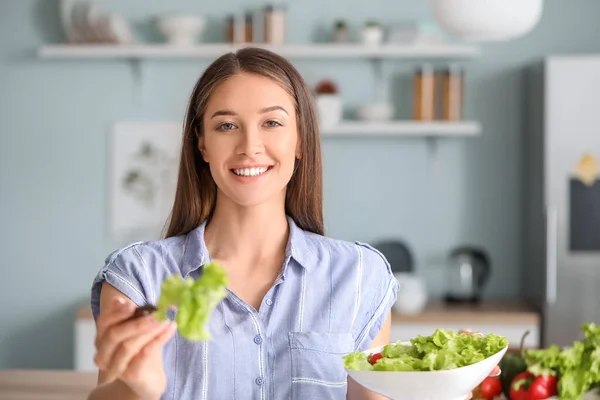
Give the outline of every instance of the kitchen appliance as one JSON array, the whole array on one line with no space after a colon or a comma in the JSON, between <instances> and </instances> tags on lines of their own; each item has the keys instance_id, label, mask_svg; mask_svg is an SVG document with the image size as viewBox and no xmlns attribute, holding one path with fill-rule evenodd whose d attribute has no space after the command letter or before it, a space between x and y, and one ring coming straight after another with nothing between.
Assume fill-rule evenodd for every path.
<instances>
[{"instance_id":1,"label":"kitchen appliance","mask_svg":"<svg viewBox=\"0 0 600 400\"><path fill-rule=\"evenodd\" d=\"M428 295L425 281L415 273L409 273L404 272L400 273L394 273L394 277L397 279L400 286L395 303L391 306L395 313L406 315L413 315L422 312L425 308L428 302Z\"/></svg>"},{"instance_id":2,"label":"kitchen appliance","mask_svg":"<svg viewBox=\"0 0 600 400\"><path fill-rule=\"evenodd\" d=\"M381 252L390 264L393 273L409 273L413 272L413 256L407 244L400 240L394 239L390 239L384 240L374 244L374 248Z\"/></svg>"},{"instance_id":3,"label":"kitchen appliance","mask_svg":"<svg viewBox=\"0 0 600 400\"><path fill-rule=\"evenodd\" d=\"M578 172L578 163L588 155L600 159L600 104L597 97L600 92L600 55L550 56L527 69L525 95L522 104L527 124L523 133L525 158L520 169L524 175L525 191L522 197L525 201L522 223L523 239L523 257L522 278L525 298L537 307L542 314L541 344L545 347L553 344L565 346L582 337L580 325L587 322L600 322L600 201L600 183L597 178L583 180Z\"/></svg>"},{"instance_id":4,"label":"kitchen appliance","mask_svg":"<svg viewBox=\"0 0 600 400\"><path fill-rule=\"evenodd\" d=\"M490 273L490 260L486 251L482 248L471 246L461 246L451 251L449 257L446 272L447 292L445 298L446 302L461 302L476 303L480 301L483 288L489 279Z\"/></svg>"}]
</instances>

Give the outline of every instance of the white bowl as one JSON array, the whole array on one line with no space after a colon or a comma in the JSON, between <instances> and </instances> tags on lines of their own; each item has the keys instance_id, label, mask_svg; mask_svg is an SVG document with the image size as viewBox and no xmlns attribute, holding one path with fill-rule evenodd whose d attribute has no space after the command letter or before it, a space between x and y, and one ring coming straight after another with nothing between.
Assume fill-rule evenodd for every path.
<instances>
[{"instance_id":1,"label":"white bowl","mask_svg":"<svg viewBox=\"0 0 600 400\"><path fill-rule=\"evenodd\" d=\"M495 366L499 363L509 347L506 347L497 353L477 363L467 366L450 370L434 371L414 371L406 372L384 371L358 371L346 369L350 377L361 385L372 391L394 400L465 400L470 393L492 372ZM367 354L380 352L384 346L380 346L363 352Z\"/></svg>"},{"instance_id":2,"label":"white bowl","mask_svg":"<svg viewBox=\"0 0 600 400\"><path fill-rule=\"evenodd\" d=\"M201 16L185 15L165 15L157 18L157 25L159 29L167 39L170 44L181 45L189 45L194 43L197 37L205 27L205 21Z\"/></svg>"},{"instance_id":3,"label":"white bowl","mask_svg":"<svg viewBox=\"0 0 600 400\"><path fill-rule=\"evenodd\" d=\"M430 0L430 6L435 19L448 32L472 41L504 41L518 38L531 32L540 21L543 9L543 0Z\"/></svg>"},{"instance_id":4,"label":"white bowl","mask_svg":"<svg viewBox=\"0 0 600 400\"><path fill-rule=\"evenodd\" d=\"M369 121L385 121L390 120L393 116L394 109L390 104L386 103L375 103L373 104L368 104L362 105L357 107L357 115L359 119Z\"/></svg>"}]
</instances>

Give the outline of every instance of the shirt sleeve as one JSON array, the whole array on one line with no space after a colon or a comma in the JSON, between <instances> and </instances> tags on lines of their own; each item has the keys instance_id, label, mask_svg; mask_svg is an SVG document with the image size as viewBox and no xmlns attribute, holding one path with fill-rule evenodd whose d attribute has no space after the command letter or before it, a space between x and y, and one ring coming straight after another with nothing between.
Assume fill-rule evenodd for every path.
<instances>
[{"instance_id":1,"label":"shirt sleeve","mask_svg":"<svg viewBox=\"0 0 600 400\"><path fill-rule=\"evenodd\" d=\"M380 252L368 244L357 242L359 258L357 276L360 281L359 285L360 289L357 315L353 332L355 340L355 351L363 351L370 348L371 344L382 328L392 306L396 300L399 287L399 283L392 273L390 264Z\"/></svg>"},{"instance_id":2,"label":"shirt sleeve","mask_svg":"<svg viewBox=\"0 0 600 400\"><path fill-rule=\"evenodd\" d=\"M94 319L97 319L100 312L100 296L103 283L107 282L133 301L136 305L141 306L156 301L155 296L155 288L151 278L154 274L149 268L156 264L152 261L153 254L140 243L138 242L113 252L106 257L105 264L94 278L91 291L91 306Z\"/></svg>"}]
</instances>

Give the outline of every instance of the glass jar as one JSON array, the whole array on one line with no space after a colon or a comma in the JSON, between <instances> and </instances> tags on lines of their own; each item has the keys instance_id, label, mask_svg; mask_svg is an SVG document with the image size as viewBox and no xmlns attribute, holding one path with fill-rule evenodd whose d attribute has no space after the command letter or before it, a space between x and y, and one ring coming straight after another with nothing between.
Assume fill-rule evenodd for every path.
<instances>
[{"instance_id":1,"label":"glass jar","mask_svg":"<svg viewBox=\"0 0 600 400\"><path fill-rule=\"evenodd\" d=\"M286 37L286 11L284 5L270 5L266 7L265 22L265 39L266 43L275 44L284 44Z\"/></svg>"},{"instance_id":2,"label":"glass jar","mask_svg":"<svg viewBox=\"0 0 600 400\"><path fill-rule=\"evenodd\" d=\"M414 119L418 121L432 121L435 117L435 104L436 100L435 79L435 75L433 67L430 65L422 65L416 72L414 76L413 86L414 94L413 104L414 110Z\"/></svg>"},{"instance_id":3,"label":"glass jar","mask_svg":"<svg viewBox=\"0 0 600 400\"><path fill-rule=\"evenodd\" d=\"M441 119L447 121L460 121L463 115L464 81L464 72L460 67L453 65L443 71L441 75L442 83L442 110Z\"/></svg>"},{"instance_id":4,"label":"glass jar","mask_svg":"<svg viewBox=\"0 0 600 400\"><path fill-rule=\"evenodd\" d=\"M245 17L245 32L244 39L246 43L252 43L253 41L253 19L252 14L248 13Z\"/></svg>"}]
</instances>

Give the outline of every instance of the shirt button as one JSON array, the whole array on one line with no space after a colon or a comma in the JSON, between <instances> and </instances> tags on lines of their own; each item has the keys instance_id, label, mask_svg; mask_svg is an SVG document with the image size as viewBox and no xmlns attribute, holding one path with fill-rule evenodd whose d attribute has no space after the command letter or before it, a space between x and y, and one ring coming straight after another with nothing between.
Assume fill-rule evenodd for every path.
<instances>
[{"instance_id":1,"label":"shirt button","mask_svg":"<svg viewBox=\"0 0 600 400\"><path fill-rule=\"evenodd\" d=\"M261 344L262 342L262 337L259 335L258 335L254 337L254 342L257 344Z\"/></svg>"},{"instance_id":2,"label":"shirt button","mask_svg":"<svg viewBox=\"0 0 600 400\"><path fill-rule=\"evenodd\" d=\"M272 299L271 298L267 298L269 299L266 299L266 304L267 306L271 306L273 303Z\"/></svg>"},{"instance_id":3,"label":"shirt button","mask_svg":"<svg viewBox=\"0 0 600 400\"><path fill-rule=\"evenodd\" d=\"M265 382L264 381L262 377L258 377L257 379L256 377L255 383L260 386L261 385Z\"/></svg>"}]
</instances>

